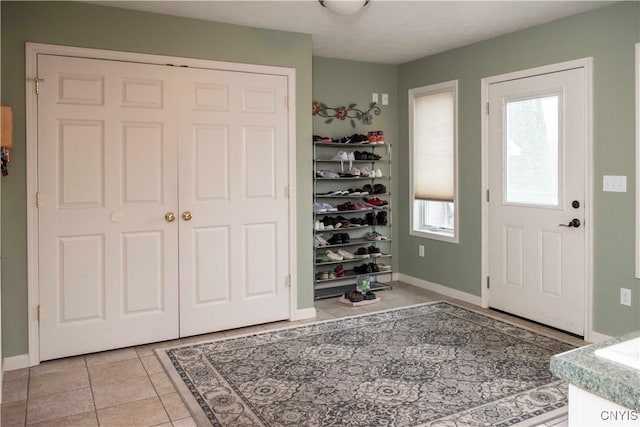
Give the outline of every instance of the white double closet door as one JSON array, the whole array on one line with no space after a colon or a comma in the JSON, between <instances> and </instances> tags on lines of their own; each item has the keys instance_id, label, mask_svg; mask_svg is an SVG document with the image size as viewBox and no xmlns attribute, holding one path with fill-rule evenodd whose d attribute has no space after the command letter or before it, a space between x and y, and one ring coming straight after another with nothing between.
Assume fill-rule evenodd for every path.
<instances>
[{"instance_id":1,"label":"white double closet door","mask_svg":"<svg viewBox=\"0 0 640 427\"><path fill-rule=\"evenodd\" d=\"M46 360L289 318L290 301L289 274L288 124L286 76L176 67L39 54L38 136L40 360Z\"/></svg>"}]
</instances>

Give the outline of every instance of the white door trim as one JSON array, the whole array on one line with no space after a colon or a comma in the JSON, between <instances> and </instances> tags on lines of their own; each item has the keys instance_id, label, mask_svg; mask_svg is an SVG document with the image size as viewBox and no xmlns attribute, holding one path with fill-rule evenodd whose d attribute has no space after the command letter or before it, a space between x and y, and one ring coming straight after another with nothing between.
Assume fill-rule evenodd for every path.
<instances>
[{"instance_id":1,"label":"white door trim","mask_svg":"<svg viewBox=\"0 0 640 427\"><path fill-rule=\"evenodd\" d=\"M164 65L169 64L199 68L287 76L288 106L288 149L289 153L288 164L289 186L289 267L291 276L290 285L290 305L289 316L292 321L299 317L297 306L297 242L296 225L297 221L296 210L296 128L295 69L291 68L227 62L178 57L125 52L35 43L26 43L25 57L26 73L25 87L26 99L26 183L27 212L28 322L29 366L39 365L39 331L37 313L39 303L38 240L38 215L35 198L38 187L37 140L37 98L34 88L34 80L37 76L37 54L46 54Z\"/></svg>"},{"instance_id":2,"label":"white door trim","mask_svg":"<svg viewBox=\"0 0 640 427\"><path fill-rule=\"evenodd\" d=\"M486 112L486 106L489 100L489 85L496 83L578 68L583 68L585 72L585 86L584 90L586 106L585 129L586 142L585 173L585 223L590 225L585 230L585 311L584 315L585 335L585 340L590 342L593 332L593 235L594 227L593 202L593 115L592 76L593 58L589 57L560 63L483 78L481 82L481 180L482 220L481 275L480 279L482 307L489 308L489 293L487 288L486 279L489 274L489 203L486 196L489 185L489 118Z\"/></svg>"}]
</instances>

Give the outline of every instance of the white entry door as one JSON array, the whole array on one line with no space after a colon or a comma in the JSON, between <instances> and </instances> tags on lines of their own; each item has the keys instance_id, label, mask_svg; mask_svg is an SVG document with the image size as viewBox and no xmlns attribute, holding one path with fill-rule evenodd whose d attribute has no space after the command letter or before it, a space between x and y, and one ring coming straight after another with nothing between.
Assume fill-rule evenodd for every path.
<instances>
[{"instance_id":1,"label":"white entry door","mask_svg":"<svg viewBox=\"0 0 640 427\"><path fill-rule=\"evenodd\" d=\"M289 318L289 264L288 133L286 105L287 79L283 76L196 69L188 69L183 91L188 94L180 108L180 175L180 335L184 336Z\"/></svg>"},{"instance_id":2,"label":"white entry door","mask_svg":"<svg viewBox=\"0 0 640 427\"><path fill-rule=\"evenodd\" d=\"M177 208L177 107L170 100L178 94L174 69L149 65L43 55L38 57L38 72L41 79L38 101L39 266L40 312L40 360L174 338L178 337L178 225L165 221L165 214Z\"/></svg>"},{"instance_id":3,"label":"white entry door","mask_svg":"<svg viewBox=\"0 0 640 427\"><path fill-rule=\"evenodd\" d=\"M289 318L289 284L288 113L286 109L287 77L281 76L44 55L38 57L38 75L41 80L38 101L39 278L40 324L40 361Z\"/></svg>"},{"instance_id":4,"label":"white entry door","mask_svg":"<svg viewBox=\"0 0 640 427\"><path fill-rule=\"evenodd\" d=\"M580 335L584 335L585 255L585 227L584 214L585 210L586 154L585 123L586 117L584 68L569 70L497 83L489 85L489 185L490 191L489 214L489 242L490 306L511 313Z\"/></svg>"}]
</instances>

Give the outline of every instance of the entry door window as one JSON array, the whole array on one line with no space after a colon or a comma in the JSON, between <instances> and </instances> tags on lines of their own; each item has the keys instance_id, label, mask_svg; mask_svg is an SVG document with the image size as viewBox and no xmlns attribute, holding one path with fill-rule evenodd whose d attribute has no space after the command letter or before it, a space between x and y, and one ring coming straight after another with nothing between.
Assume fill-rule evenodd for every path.
<instances>
[{"instance_id":1,"label":"entry door window","mask_svg":"<svg viewBox=\"0 0 640 427\"><path fill-rule=\"evenodd\" d=\"M522 99L514 99L506 101L504 126L505 182L505 203L547 207L558 207L561 199L562 179L561 166L562 145L560 124L562 123L560 103L561 97L558 93Z\"/></svg>"}]
</instances>

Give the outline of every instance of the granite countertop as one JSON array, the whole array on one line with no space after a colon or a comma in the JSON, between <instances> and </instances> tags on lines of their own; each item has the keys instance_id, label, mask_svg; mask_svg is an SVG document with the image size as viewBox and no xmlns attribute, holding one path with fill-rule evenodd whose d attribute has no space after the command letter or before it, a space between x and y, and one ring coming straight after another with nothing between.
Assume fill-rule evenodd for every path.
<instances>
[{"instance_id":1,"label":"granite countertop","mask_svg":"<svg viewBox=\"0 0 640 427\"><path fill-rule=\"evenodd\" d=\"M640 331L623 336L611 339L599 344L594 344L565 352L552 357L550 367L553 374L559 378L567 381L573 385L625 407L633 410L640 411L640 370L599 357L594 354L595 350L635 338L640 337Z\"/></svg>"}]
</instances>

